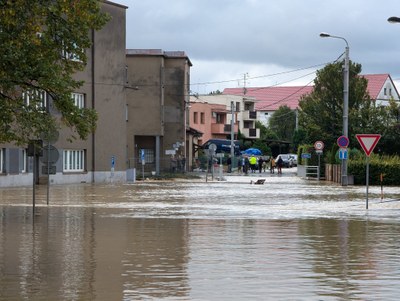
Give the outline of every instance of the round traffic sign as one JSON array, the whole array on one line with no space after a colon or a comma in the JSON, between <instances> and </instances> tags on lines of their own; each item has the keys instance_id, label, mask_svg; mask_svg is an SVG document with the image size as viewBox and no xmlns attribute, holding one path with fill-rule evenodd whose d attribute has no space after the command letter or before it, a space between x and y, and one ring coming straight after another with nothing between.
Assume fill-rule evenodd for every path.
<instances>
[{"instance_id":1,"label":"round traffic sign","mask_svg":"<svg viewBox=\"0 0 400 301\"><path fill-rule=\"evenodd\" d=\"M59 158L59 152L57 148L56 148L52 145L45 145L43 148L43 155L40 159L42 163L52 163L52 164L57 162Z\"/></svg>"},{"instance_id":2,"label":"round traffic sign","mask_svg":"<svg viewBox=\"0 0 400 301\"><path fill-rule=\"evenodd\" d=\"M321 141L316 141L314 144L314 148L317 150L323 150L324 148L324 143Z\"/></svg>"},{"instance_id":3,"label":"round traffic sign","mask_svg":"<svg viewBox=\"0 0 400 301\"><path fill-rule=\"evenodd\" d=\"M210 150L215 152L217 149L217 145L213 143L211 143L208 148L209 150L210 148Z\"/></svg>"},{"instance_id":4,"label":"round traffic sign","mask_svg":"<svg viewBox=\"0 0 400 301\"><path fill-rule=\"evenodd\" d=\"M337 140L337 145L341 148L347 148L347 147L349 144L349 139L345 136L341 135L343 136L340 136Z\"/></svg>"}]
</instances>

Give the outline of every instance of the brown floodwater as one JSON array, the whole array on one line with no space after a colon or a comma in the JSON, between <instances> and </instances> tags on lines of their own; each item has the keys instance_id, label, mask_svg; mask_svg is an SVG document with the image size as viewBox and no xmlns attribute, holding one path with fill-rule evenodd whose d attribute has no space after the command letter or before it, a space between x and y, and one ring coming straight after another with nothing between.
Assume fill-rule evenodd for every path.
<instances>
[{"instance_id":1,"label":"brown floodwater","mask_svg":"<svg viewBox=\"0 0 400 301\"><path fill-rule=\"evenodd\" d=\"M35 212L33 213L31 188L0 189L0 300L266 300L396 300L400 294L400 205L398 188L385 188L385 198L380 200L380 187L370 187L369 210L365 210L365 187L342 187L330 184L306 181L295 177L268 176L264 185L251 185L248 177L228 177L227 181L215 182L146 182L127 185L82 185L50 186L49 205L46 204L46 188L40 186L37 191Z\"/></svg>"}]
</instances>

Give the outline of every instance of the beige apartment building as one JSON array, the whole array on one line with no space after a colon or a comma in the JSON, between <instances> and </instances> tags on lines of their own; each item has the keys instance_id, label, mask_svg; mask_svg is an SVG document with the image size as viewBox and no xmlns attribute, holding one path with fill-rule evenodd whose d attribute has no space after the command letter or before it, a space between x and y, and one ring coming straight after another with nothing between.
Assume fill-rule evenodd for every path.
<instances>
[{"instance_id":1,"label":"beige apartment building","mask_svg":"<svg viewBox=\"0 0 400 301\"><path fill-rule=\"evenodd\" d=\"M84 81L84 85L71 96L77 105L95 109L98 114L97 130L85 140L69 141L70 129L62 128L54 141L50 141L51 146L55 148L59 158L56 162L51 162L55 172L48 177L46 167L48 162L42 162L43 158L28 156L26 147L18 147L12 144L0 144L0 187L23 186L32 185L33 179L38 183L46 183L48 179L52 184L125 182L129 171L137 168L139 176L143 166L147 174L153 171L158 173L171 170L171 162L175 162L175 169L187 170L191 164L183 164L191 161L193 139L201 133L189 127L187 116L189 97L189 78L191 62L184 52L166 52L159 50L126 50L126 7L110 1L102 1L102 10L111 15L111 19L101 30L89 32L94 45L87 50L88 62L85 70L76 74L76 79ZM36 175L33 175L34 160L37 164ZM144 155L144 167L141 158L142 151ZM51 99L45 96L51 107ZM50 110L56 117L58 112Z\"/></svg>"},{"instance_id":2,"label":"beige apartment building","mask_svg":"<svg viewBox=\"0 0 400 301\"><path fill-rule=\"evenodd\" d=\"M255 99L236 95L224 95L202 95L190 97L190 126L202 132L203 134L200 140L200 144L207 142L207 140L215 138L220 139L230 139L231 131L231 121L233 115L234 121L234 132L235 140L239 131L247 140L251 140L260 138L260 129L256 128L257 115L255 109Z\"/></svg>"}]
</instances>

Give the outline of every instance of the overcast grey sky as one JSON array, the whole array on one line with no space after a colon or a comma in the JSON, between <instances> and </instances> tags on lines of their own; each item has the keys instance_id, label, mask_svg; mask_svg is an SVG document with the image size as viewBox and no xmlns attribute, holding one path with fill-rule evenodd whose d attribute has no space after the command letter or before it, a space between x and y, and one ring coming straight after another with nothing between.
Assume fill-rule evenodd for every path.
<instances>
[{"instance_id":1,"label":"overcast grey sky","mask_svg":"<svg viewBox=\"0 0 400 301\"><path fill-rule=\"evenodd\" d=\"M397 83L400 79L400 24L391 24L386 21L391 16L400 16L400 0L209 0L111 0L129 7L127 11L127 48L132 49L154 48L169 51L185 51L193 64L191 71L191 92L203 94L214 90L242 86L245 73L247 79L246 86L303 85L312 81L314 74L306 76L327 63L336 60L344 51L346 45L343 40L319 37L320 32L324 32L343 37L348 41L350 48L350 59L363 65L363 74L378 73L389 73Z\"/></svg>"}]
</instances>

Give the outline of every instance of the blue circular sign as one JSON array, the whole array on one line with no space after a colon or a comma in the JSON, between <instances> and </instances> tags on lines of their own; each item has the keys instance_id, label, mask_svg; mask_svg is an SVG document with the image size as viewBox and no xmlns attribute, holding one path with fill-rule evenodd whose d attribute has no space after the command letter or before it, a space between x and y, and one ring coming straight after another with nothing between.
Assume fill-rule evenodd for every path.
<instances>
[{"instance_id":1,"label":"blue circular sign","mask_svg":"<svg viewBox=\"0 0 400 301\"><path fill-rule=\"evenodd\" d=\"M340 136L337 140L337 142L338 146L342 148L346 148L349 144L349 139L345 136Z\"/></svg>"}]
</instances>

